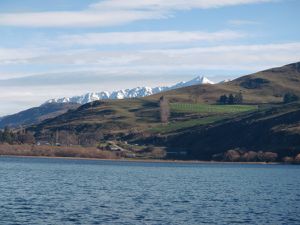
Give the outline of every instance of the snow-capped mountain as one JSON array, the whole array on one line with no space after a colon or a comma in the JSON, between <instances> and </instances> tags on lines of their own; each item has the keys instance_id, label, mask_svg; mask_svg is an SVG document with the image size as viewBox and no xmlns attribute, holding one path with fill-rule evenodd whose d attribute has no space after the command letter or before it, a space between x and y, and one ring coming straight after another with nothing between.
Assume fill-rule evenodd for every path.
<instances>
[{"instance_id":1,"label":"snow-capped mountain","mask_svg":"<svg viewBox=\"0 0 300 225\"><path fill-rule=\"evenodd\" d=\"M44 103L67 103L71 102L74 103L85 104L94 101L104 99L117 99L134 98L143 97L169 90L184 87L195 85L204 84L214 84L214 82L210 81L208 78L199 76L187 82L181 82L169 87L157 87L153 88L149 87L138 87L131 89L120 90L111 92L104 91L96 93L97 92L88 93L80 96L76 96L68 98L67 97L55 99L48 100L48 101Z\"/></svg>"},{"instance_id":2,"label":"snow-capped mountain","mask_svg":"<svg viewBox=\"0 0 300 225\"><path fill-rule=\"evenodd\" d=\"M200 84L213 84L215 83L211 81L207 78L205 77L201 77L199 76L191 80L190 81L177 83L177 84L171 87L171 89L174 89L184 87Z\"/></svg>"}]
</instances>

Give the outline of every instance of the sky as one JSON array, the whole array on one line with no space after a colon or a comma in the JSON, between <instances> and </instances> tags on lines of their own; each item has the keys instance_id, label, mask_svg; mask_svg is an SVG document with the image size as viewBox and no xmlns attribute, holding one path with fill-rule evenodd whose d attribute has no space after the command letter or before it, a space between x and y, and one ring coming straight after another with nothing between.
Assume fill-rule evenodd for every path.
<instances>
[{"instance_id":1,"label":"sky","mask_svg":"<svg viewBox=\"0 0 300 225\"><path fill-rule=\"evenodd\" d=\"M299 27L300 15L300 0L294 0L98 0L0 0L0 116L14 113L34 106L38 106L50 98L69 97L90 92L110 91L141 86L153 87L173 84L191 79L197 76L205 76L216 82L226 79L231 79L258 71L300 61L300 31Z\"/></svg>"}]
</instances>

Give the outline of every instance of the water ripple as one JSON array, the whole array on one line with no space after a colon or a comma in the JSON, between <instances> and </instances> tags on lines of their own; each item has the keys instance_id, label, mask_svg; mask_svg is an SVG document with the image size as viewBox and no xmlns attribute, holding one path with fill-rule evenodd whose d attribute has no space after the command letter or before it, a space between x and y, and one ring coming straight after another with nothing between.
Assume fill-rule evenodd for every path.
<instances>
[{"instance_id":1,"label":"water ripple","mask_svg":"<svg viewBox=\"0 0 300 225\"><path fill-rule=\"evenodd\" d=\"M58 159L0 158L0 224L10 225L15 224L123 224L219 224L300 224L300 191L299 166L277 165L182 164L138 163L67 160Z\"/></svg>"}]
</instances>

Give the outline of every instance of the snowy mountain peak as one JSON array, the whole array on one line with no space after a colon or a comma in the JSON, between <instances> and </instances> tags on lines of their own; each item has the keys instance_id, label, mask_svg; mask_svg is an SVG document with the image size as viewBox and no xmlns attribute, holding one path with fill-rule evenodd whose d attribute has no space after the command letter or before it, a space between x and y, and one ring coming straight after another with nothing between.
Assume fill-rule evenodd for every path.
<instances>
[{"instance_id":1,"label":"snowy mountain peak","mask_svg":"<svg viewBox=\"0 0 300 225\"><path fill-rule=\"evenodd\" d=\"M203 76L201 79L201 84L214 84L214 82L213 82L207 78Z\"/></svg>"},{"instance_id":2,"label":"snowy mountain peak","mask_svg":"<svg viewBox=\"0 0 300 225\"><path fill-rule=\"evenodd\" d=\"M206 84L213 84L215 83L211 81L207 78L203 76L198 76L193 79L191 80L190 81L177 83L176 85L172 86L172 89L184 87L195 85Z\"/></svg>"},{"instance_id":3,"label":"snowy mountain peak","mask_svg":"<svg viewBox=\"0 0 300 225\"><path fill-rule=\"evenodd\" d=\"M189 81L185 82L181 82L169 87L157 87L153 88L149 87L138 87L131 89L120 90L111 92L103 91L98 93L94 92L88 93L80 96L76 96L69 98L63 97L65 98L53 99L49 100L44 104L51 103L66 103L70 102L74 103L85 104L94 101L104 99L115 99L136 98L143 97L158 93L169 90L185 87L194 85L207 84L215 84L207 78L203 76L198 76L193 79Z\"/></svg>"},{"instance_id":4,"label":"snowy mountain peak","mask_svg":"<svg viewBox=\"0 0 300 225\"><path fill-rule=\"evenodd\" d=\"M214 82L210 81L207 77L201 76L197 76L197 77L193 79L190 81L189 82L189 83L202 84L214 84Z\"/></svg>"}]
</instances>

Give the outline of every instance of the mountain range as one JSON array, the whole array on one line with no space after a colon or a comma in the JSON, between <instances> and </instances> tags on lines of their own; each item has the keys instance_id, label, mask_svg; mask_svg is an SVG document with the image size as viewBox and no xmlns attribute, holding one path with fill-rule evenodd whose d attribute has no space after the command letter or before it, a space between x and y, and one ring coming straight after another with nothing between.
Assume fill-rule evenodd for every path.
<instances>
[{"instance_id":1,"label":"mountain range","mask_svg":"<svg viewBox=\"0 0 300 225\"><path fill-rule=\"evenodd\" d=\"M5 117L0 120L0 126L9 125L16 127L21 125L34 134L36 140L51 143L56 143L58 138L61 145L70 145L95 146L100 143L106 143L118 141L133 153L143 157L148 157L149 151L155 150L165 152L168 158L177 158L207 160L222 160L275 161L296 160L300 151L300 101L289 102L285 101L285 97L288 93L300 97L300 62L266 70L240 77L234 80L211 85L205 78L198 77L190 81L180 83L166 88L164 92L138 98L138 94L116 95L113 100L109 99L90 102L85 104L69 103L48 103L36 108L29 109L14 115ZM242 94L242 105L236 105L227 103L221 104L217 103L221 96L237 95ZM160 102L162 95L167 99L169 112L168 123L162 123ZM98 95L89 95L84 101L96 100L88 97L94 97ZM129 93L129 91L122 91L121 93Z\"/></svg>"},{"instance_id":2,"label":"mountain range","mask_svg":"<svg viewBox=\"0 0 300 225\"><path fill-rule=\"evenodd\" d=\"M137 87L132 89L128 89L110 92L105 91L96 93L87 93L80 96L76 96L68 98L67 97L49 100L40 106L28 109L8 116L0 117L0 128L4 128L6 126L12 127L27 126L33 124L39 123L46 119L50 119L67 112L68 110L72 110L77 108L81 105L92 102L98 100L120 99L137 98L145 97L165 91L172 90L179 88L202 84L215 84L207 78L199 76L187 82L181 82L169 87L157 87L153 88L147 87Z\"/></svg>"},{"instance_id":3,"label":"mountain range","mask_svg":"<svg viewBox=\"0 0 300 225\"><path fill-rule=\"evenodd\" d=\"M184 87L203 84L215 84L207 78L203 76L201 77L199 76L189 81L183 82L178 83L172 86L166 87L167 86L161 87L157 87L153 88L149 87L138 87L130 89L126 89L115 91L110 92L106 91L98 92L92 92L79 96L51 99L45 102L45 104L52 103L70 103L85 104L97 100L116 99L139 98L148 96L159 93L165 91L172 90Z\"/></svg>"},{"instance_id":4,"label":"mountain range","mask_svg":"<svg viewBox=\"0 0 300 225\"><path fill-rule=\"evenodd\" d=\"M34 132L37 139L53 142L56 132L62 132L60 143L69 143L71 137L74 144L79 144L88 146L100 143L104 143L108 140L119 140L123 143L130 144L129 148L136 145L141 146L152 146L165 149L169 158L176 158L206 160L212 160L216 157L222 160L234 160L236 154L242 160L282 161L287 158L293 161L300 152L300 102L285 103L283 98L288 92L300 97L300 62L266 70L240 77L232 81L213 85L203 84L174 89L142 98L135 98L119 100L104 100L96 101L82 105L76 109L30 127L27 130ZM235 95L241 93L244 101L242 105L229 105L216 104L220 97L224 95ZM160 101L162 95L168 100L170 113L167 123L162 124ZM146 154L150 149L144 149L142 153L137 149L135 154ZM271 155L275 159L268 159L266 155ZM249 154L256 156L248 159Z\"/></svg>"}]
</instances>

